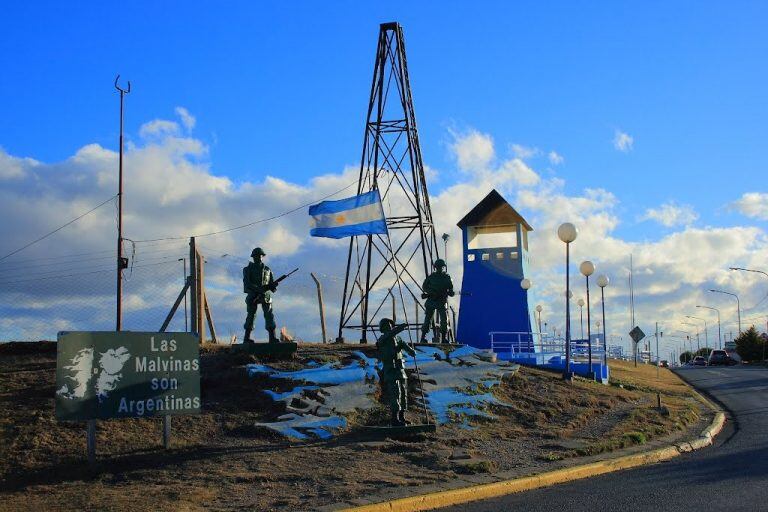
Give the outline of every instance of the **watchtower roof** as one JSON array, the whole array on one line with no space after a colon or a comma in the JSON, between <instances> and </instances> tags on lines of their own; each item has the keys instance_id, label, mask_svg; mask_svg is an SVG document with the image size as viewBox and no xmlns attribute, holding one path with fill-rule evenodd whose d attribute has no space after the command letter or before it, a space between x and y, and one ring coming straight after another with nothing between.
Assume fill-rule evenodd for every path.
<instances>
[{"instance_id":1,"label":"watchtower roof","mask_svg":"<svg viewBox=\"0 0 768 512\"><path fill-rule=\"evenodd\" d=\"M533 231L533 229L521 215L494 189L457 223L458 227L463 228L468 225L475 226L484 226L505 225L521 223L527 231Z\"/></svg>"}]
</instances>

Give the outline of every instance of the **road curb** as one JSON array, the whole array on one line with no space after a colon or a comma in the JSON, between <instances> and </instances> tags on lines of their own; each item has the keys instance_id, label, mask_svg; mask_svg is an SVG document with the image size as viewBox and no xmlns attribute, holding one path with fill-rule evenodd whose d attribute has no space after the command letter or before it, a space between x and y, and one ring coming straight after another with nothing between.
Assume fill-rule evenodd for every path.
<instances>
[{"instance_id":1,"label":"road curb","mask_svg":"<svg viewBox=\"0 0 768 512\"><path fill-rule=\"evenodd\" d=\"M714 438L722 431L726 417L722 410L694 390L699 399L716 412L714 419L695 439L642 453L624 456L524 477L401 498L388 501L346 508L332 508L346 512L415 512L462 504L473 501L488 499L581 479L669 460L683 453L694 451L712 445ZM685 381L688 386L692 388L691 384Z\"/></svg>"}]
</instances>

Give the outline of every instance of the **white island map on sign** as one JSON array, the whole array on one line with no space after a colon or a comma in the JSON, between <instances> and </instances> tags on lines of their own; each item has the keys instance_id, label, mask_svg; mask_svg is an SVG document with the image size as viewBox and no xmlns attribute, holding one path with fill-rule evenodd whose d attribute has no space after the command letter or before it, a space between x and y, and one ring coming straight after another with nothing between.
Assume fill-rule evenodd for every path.
<instances>
[{"instance_id":1,"label":"white island map on sign","mask_svg":"<svg viewBox=\"0 0 768 512\"><path fill-rule=\"evenodd\" d=\"M116 349L109 349L105 352L99 354L98 367L94 367L94 348L82 348L71 360L69 365L63 367L72 373L65 378L73 382L71 386L66 383L55 393L66 399L84 399L91 383L96 375L94 391L100 402L107 398L110 391L114 390L122 377L122 369L131 356L125 347L120 347Z\"/></svg>"}]
</instances>

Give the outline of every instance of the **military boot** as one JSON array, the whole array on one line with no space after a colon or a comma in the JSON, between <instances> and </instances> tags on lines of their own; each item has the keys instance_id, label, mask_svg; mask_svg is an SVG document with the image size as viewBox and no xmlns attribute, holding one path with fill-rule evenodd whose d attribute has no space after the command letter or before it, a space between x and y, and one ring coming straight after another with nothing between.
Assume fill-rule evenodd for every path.
<instances>
[{"instance_id":1,"label":"military boot","mask_svg":"<svg viewBox=\"0 0 768 512\"><path fill-rule=\"evenodd\" d=\"M269 343L279 343L279 339L276 337L275 333L275 329L270 329L268 330L269 336Z\"/></svg>"},{"instance_id":2,"label":"military boot","mask_svg":"<svg viewBox=\"0 0 768 512\"><path fill-rule=\"evenodd\" d=\"M406 420L405 417L405 411L402 410L398 412L398 421L402 426L406 426L412 424Z\"/></svg>"},{"instance_id":3,"label":"military boot","mask_svg":"<svg viewBox=\"0 0 768 512\"><path fill-rule=\"evenodd\" d=\"M396 427L403 426L406 424L402 422L401 423L400 417L399 419L400 413L394 412L393 410L391 417L391 426Z\"/></svg>"},{"instance_id":4,"label":"military boot","mask_svg":"<svg viewBox=\"0 0 768 512\"><path fill-rule=\"evenodd\" d=\"M254 343L254 341L250 338L251 330L246 328L243 340L243 343Z\"/></svg>"}]
</instances>

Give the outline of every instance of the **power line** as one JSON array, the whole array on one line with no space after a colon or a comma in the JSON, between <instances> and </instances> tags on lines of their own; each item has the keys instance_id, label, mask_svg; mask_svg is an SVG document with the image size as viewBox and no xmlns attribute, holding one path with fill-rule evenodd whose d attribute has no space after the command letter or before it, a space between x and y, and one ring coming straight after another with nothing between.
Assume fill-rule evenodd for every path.
<instances>
[{"instance_id":1,"label":"power line","mask_svg":"<svg viewBox=\"0 0 768 512\"><path fill-rule=\"evenodd\" d=\"M43 277L23 280L4 282L0 282L0 284L5 285L30 282L53 279L70 277L86 275L109 272L115 272L114 268L109 269L100 270L62 275ZM175 263L175 261L164 261L156 263L150 263L143 265L137 265L133 268L142 268Z\"/></svg>"},{"instance_id":2,"label":"power line","mask_svg":"<svg viewBox=\"0 0 768 512\"><path fill-rule=\"evenodd\" d=\"M59 266L84 262L90 262L104 260L114 260L114 249L106 251L102 251L91 253L85 253L80 256L86 256L90 254L113 253L113 255L107 256L95 256L91 258L70 259L69 261L66 257L42 258L40 260L56 259L56 261L45 263L40 263L29 265L24 264L12 267L0 266L0 278L9 276L1 276L5 272L21 272L33 269L37 269L44 267ZM149 255L157 255L170 252L178 254L185 248L186 244L184 246L145 250L135 256L133 261L139 261ZM49 272L46 270L40 270L43 272ZM32 262L37 260L28 260Z\"/></svg>"},{"instance_id":3,"label":"power line","mask_svg":"<svg viewBox=\"0 0 768 512\"><path fill-rule=\"evenodd\" d=\"M4 256L0 257L0 261L1 261L43 240L84 217L116 198L118 194L116 194L93 208L50 232L35 240L9 253Z\"/></svg>"},{"instance_id":4,"label":"power line","mask_svg":"<svg viewBox=\"0 0 768 512\"><path fill-rule=\"evenodd\" d=\"M44 261L54 259L73 258L81 256L88 256L96 254L113 253L115 249L111 249L107 250L97 251L85 252L87 253L69 254L54 256L42 257L22 260L25 262L29 262ZM20 263L20 261L16 261L14 262L8 262L11 263Z\"/></svg>"},{"instance_id":5,"label":"power line","mask_svg":"<svg viewBox=\"0 0 768 512\"><path fill-rule=\"evenodd\" d=\"M192 237L199 238L221 234L249 227L258 224L270 221L291 214L308 207L319 201L327 199L340 193L357 184L357 179L355 181L340 189L319 199L314 200L287 211L281 213L270 217L253 221L246 224L212 232L200 234L169 237L141 240L135 240L134 243L140 243L157 242L188 239Z\"/></svg>"}]
</instances>

